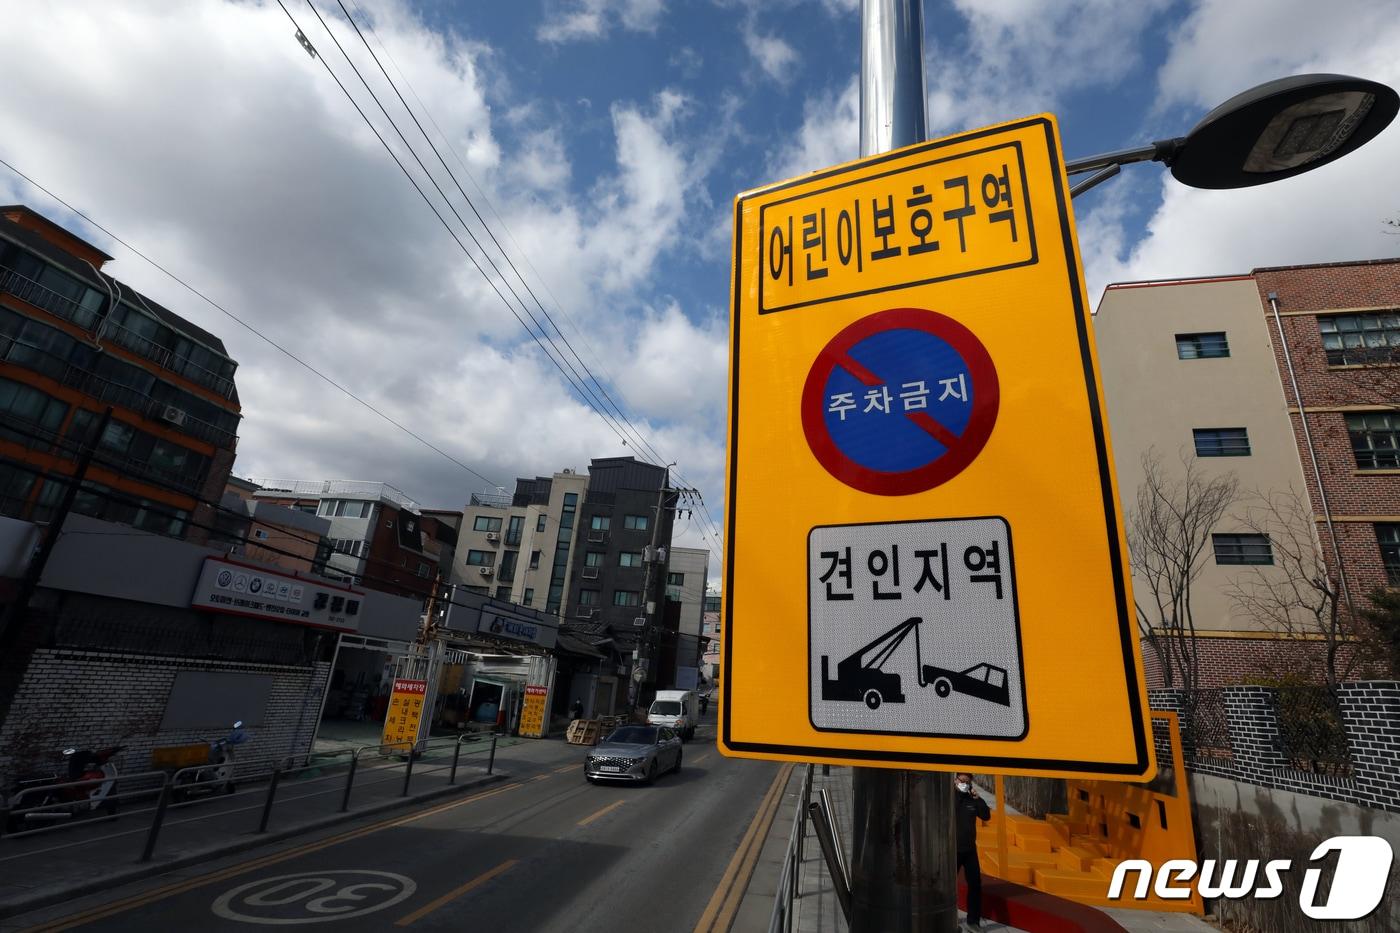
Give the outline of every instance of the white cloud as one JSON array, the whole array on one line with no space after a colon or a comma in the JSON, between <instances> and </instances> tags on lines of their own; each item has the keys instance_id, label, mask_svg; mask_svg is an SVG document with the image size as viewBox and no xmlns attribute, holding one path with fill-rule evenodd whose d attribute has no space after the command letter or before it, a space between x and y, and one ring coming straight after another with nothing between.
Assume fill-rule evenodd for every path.
<instances>
[{"instance_id":1,"label":"white cloud","mask_svg":"<svg viewBox=\"0 0 1400 933\"><path fill-rule=\"evenodd\" d=\"M580 40L593 40L603 38L615 23L631 31L649 32L654 30L665 8L664 0L566 0L557 0L548 6L545 20L536 32L541 41L558 43Z\"/></svg>"},{"instance_id":2,"label":"white cloud","mask_svg":"<svg viewBox=\"0 0 1400 933\"><path fill-rule=\"evenodd\" d=\"M252 324L463 463L500 483L629 451L572 392L418 198L326 74L293 40L291 25L276 5L222 3L115 6L15 0L7 11L8 52L0 60L0 121L7 128L0 153ZM636 299L674 243L710 165L681 136L689 105L681 94L663 90L644 103L612 106L615 156L585 194L571 193L566 134L547 123L507 144L491 96L508 92L494 68L495 52L469 37L433 32L396 0L371 4L376 31L436 119L451 147L494 202L526 255L573 314L554 318L602 375L601 348L641 346L671 353L672 311L648 313ZM242 474L389 481L428 505L458 506L484 483L382 421L97 233L84 231L118 257L107 270L223 339L241 366L236 377L244 412L236 470ZM718 503L722 480L722 435L709 429L709 414L676 395L683 415L656 408L637 424ZM6 200L25 202L67 224L73 220L36 191L0 177ZM347 25L330 21L387 103L395 100ZM320 52L343 75L349 71L314 18L295 13ZM644 366L628 375L628 397L655 398L647 387L666 379ZM472 219L430 152L422 153L465 217ZM499 111L529 112L530 102L506 100ZM637 3L622 17L626 23L658 4ZM574 327L590 334L590 352Z\"/></svg>"},{"instance_id":3,"label":"white cloud","mask_svg":"<svg viewBox=\"0 0 1400 933\"><path fill-rule=\"evenodd\" d=\"M1209 191L1185 188L1162 172L1160 203L1139 242L1103 261L1097 281L1239 273L1261 266L1400 256L1400 238L1386 235L1385 219L1395 217L1400 204L1388 196L1400 155L1400 127L1392 126L1367 145L1332 164L1285 181L1248 189ZM1172 35L1170 51L1159 75L1159 100L1165 105L1185 104L1203 111L1246 88L1277 77L1315 71L1353 74L1400 87L1400 21L1365 3L1343 1L1329 6L1326 17L1315 16L1315 6L1299 1L1272 7L1268 17L1250 16L1235 3L1204 0Z\"/></svg>"},{"instance_id":4,"label":"white cloud","mask_svg":"<svg viewBox=\"0 0 1400 933\"><path fill-rule=\"evenodd\" d=\"M743 40L748 51L768 77L782 84L790 82L794 75L799 56L792 46L777 35L764 35L759 32L755 17L749 16L742 29Z\"/></svg>"},{"instance_id":5,"label":"white cloud","mask_svg":"<svg viewBox=\"0 0 1400 933\"><path fill-rule=\"evenodd\" d=\"M773 179L797 176L856 158L859 153L859 81L854 77L840 90L817 95L805 101L803 122L792 142L769 154L768 161Z\"/></svg>"}]
</instances>

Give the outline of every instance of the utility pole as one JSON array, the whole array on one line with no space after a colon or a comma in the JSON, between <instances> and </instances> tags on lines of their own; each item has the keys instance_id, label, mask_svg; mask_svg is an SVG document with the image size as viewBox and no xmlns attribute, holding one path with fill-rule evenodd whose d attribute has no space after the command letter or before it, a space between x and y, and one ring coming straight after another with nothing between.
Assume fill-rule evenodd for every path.
<instances>
[{"instance_id":1,"label":"utility pole","mask_svg":"<svg viewBox=\"0 0 1400 933\"><path fill-rule=\"evenodd\" d=\"M948 773L857 767L853 769L853 857L851 867L851 933L950 933L958 928L952 779ZM922 0L862 0L860 131L860 155L864 157L925 141L928 135L924 72Z\"/></svg>"}]
</instances>

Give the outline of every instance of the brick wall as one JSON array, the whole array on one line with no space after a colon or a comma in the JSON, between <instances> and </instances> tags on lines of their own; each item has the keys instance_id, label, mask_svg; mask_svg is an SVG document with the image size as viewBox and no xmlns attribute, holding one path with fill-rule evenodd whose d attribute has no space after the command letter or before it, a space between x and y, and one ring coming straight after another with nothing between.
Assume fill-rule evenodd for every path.
<instances>
[{"instance_id":1,"label":"brick wall","mask_svg":"<svg viewBox=\"0 0 1400 933\"><path fill-rule=\"evenodd\" d=\"M1224 688L1225 723L1230 747L1230 757L1204 757L1193 752L1189 728L1182 728L1187 767L1194 772L1400 813L1400 681L1359 681L1340 684L1335 700L1345 734L1350 774L1345 776L1304 771L1291 767L1282 747L1278 716L1278 691L1268 687L1236 685ZM1154 689L1149 693L1151 708L1177 712L1185 722L1186 697L1183 691Z\"/></svg>"},{"instance_id":2,"label":"brick wall","mask_svg":"<svg viewBox=\"0 0 1400 933\"><path fill-rule=\"evenodd\" d=\"M263 674L273 678L263 724L247 730L249 741L237 750L240 760L303 755L310 748L328 675L335 636L300 626L41 589L35 597L34 625L22 648L28 657L0 723L0 787L7 786L16 774L53 770L64 747L104 747L121 741L128 747L116 761L120 772L148 771L152 747L197 741L200 733L159 729L176 675L184 670Z\"/></svg>"},{"instance_id":3,"label":"brick wall","mask_svg":"<svg viewBox=\"0 0 1400 933\"><path fill-rule=\"evenodd\" d=\"M1400 515L1400 473L1358 473L1343 412L1311 409L1361 406L1393 409L1400 404L1400 368L1338 368L1329 366L1319 333L1318 314L1356 309L1400 308L1400 260L1373 261L1259 269L1254 274L1289 406L1297 408L1268 295L1276 292L1282 324L1312 439L1323 487L1333 517L1341 558L1355 602L1362 602L1371 588L1386 583L1379 550L1371 522L1347 522L1352 517ZM1318 518L1324 511L1302 427L1301 415L1295 411L1292 416L1309 495ZM1334 573L1339 565L1326 527L1319 527L1325 557Z\"/></svg>"},{"instance_id":4,"label":"brick wall","mask_svg":"<svg viewBox=\"0 0 1400 933\"><path fill-rule=\"evenodd\" d=\"M1199 688L1212 688L1239 684L1252 680L1298 679L1319 683L1325 682L1325 643L1321 641L1268 638L1236 638L1202 637L1196 639ZM1384 673L1373 665L1374 658L1353 642L1339 646L1338 667L1341 678L1372 676ZM1148 688L1167 687L1162 662L1156 652L1144 640L1142 652ZM1179 687L1182 683L1179 672L1174 684Z\"/></svg>"}]
</instances>

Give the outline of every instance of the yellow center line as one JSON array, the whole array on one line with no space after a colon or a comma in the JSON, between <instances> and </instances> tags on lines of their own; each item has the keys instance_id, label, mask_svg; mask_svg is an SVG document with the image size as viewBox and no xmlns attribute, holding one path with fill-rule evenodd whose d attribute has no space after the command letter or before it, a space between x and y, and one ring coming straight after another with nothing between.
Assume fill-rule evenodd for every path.
<instances>
[{"instance_id":1,"label":"yellow center line","mask_svg":"<svg viewBox=\"0 0 1400 933\"><path fill-rule=\"evenodd\" d=\"M586 826L605 815L623 805L627 799L619 799L597 811L591 815L578 822L578 826Z\"/></svg>"},{"instance_id":2,"label":"yellow center line","mask_svg":"<svg viewBox=\"0 0 1400 933\"><path fill-rule=\"evenodd\" d=\"M709 753L700 756L692 761L692 765L699 765L709 758Z\"/></svg>"},{"instance_id":3,"label":"yellow center line","mask_svg":"<svg viewBox=\"0 0 1400 933\"><path fill-rule=\"evenodd\" d=\"M28 933L55 933L106 918L210 884L231 878L387 829L403 825L521 787L521 783L513 783L495 789L434 807L419 813L390 819L285 851L249 861L212 873L139 894L31 929Z\"/></svg>"},{"instance_id":4,"label":"yellow center line","mask_svg":"<svg viewBox=\"0 0 1400 933\"><path fill-rule=\"evenodd\" d=\"M729 930L747 887L772 822L783 797L783 792L794 765L789 763L780 768L757 810L756 814L695 928L695 933L724 933Z\"/></svg>"},{"instance_id":5,"label":"yellow center line","mask_svg":"<svg viewBox=\"0 0 1400 933\"><path fill-rule=\"evenodd\" d=\"M537 776L530 779L530 783L551 779L550 778L554 775L550 774L543 774Z\"/></svg>"},{"instance_id":6,"label":"yellow center line","mask_svg":"<svg viewBox=\"0 0 1400 933\"><path fill-rule=\"evenodd\" d=\"M395 926L406 927L450 902L509 870L517 864L519 860L510 859L493 868L396 921Z\"/></svg>"},{"instance_id":7,"label":"yellow center line","mask_svg":"<svg viewBox=\"0 0 1400 933\"><path fill-rule=\"evenodd\" d=\"M570 765L555 769L553 773L564 773L577 770L583 766L579 764Z\"/></svg>"}]
</instances>

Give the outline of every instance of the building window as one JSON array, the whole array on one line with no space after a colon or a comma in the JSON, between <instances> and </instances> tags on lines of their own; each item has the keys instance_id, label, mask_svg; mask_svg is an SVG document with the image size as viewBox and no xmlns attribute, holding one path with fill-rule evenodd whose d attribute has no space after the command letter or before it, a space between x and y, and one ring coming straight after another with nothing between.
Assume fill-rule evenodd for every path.
<instances>
[{"instance_id":1,"label":"building window","mask_svg":"<svg viewBox=\"0 0 1400 933\"><path fill-rule=\"evenodd\" d=\"M593 515L590 520L590 530L595 531L605 531L609 530L610 524L610 516L604 515Z\"/></svg>"},{"instance_id":2,"label":"building window","mask_svg":"<svg viewBox=\"0 0 1400 933\"><path fill-rule=\"evenodd\" d=\"M637 530L644 531L648 529L649 516L641 515L627 515L624 521L624 528L627 530Z\"/></svg>"},{"instance_id":3,"label":"building window","mask_svg":"<svg viewBox=\"0 0 1400 933\"><path fill-rule=\"evenodd\" d=\"M518 546L521 542L524 517L519 515L510 516L506 538L506 543L510 546Z\"/></svg>"},{"instance_id":4,"label":"building window","mask_svg":"<svg viewBox=\"0 0 1400 933\"><path fill-rule=\"evenodd\" d=\"M1383 524L1377 523L1375 527L1383 564L1389 584L1393 586L1400 586L1400 524L1388 523Z\"/></svg>"},{"instance_id":5,"label":"building window","mask_svg":"<svg viewBox=\"0 0 1400 933\"><path fill-rule=\"evenodd\" d=\"M1388 412L1349 413L1345 417L1358 469L1364 470L1400 468L1400 415Z\"/></svg>"},{"instance_id":6,"label":"building window","mask_svg":"<svg viewBox=\"0 0 1400 933\"><path fill-rule=\"evenodd\" d=\"M542 513L538 516L536 530L537 533L545 531L547 522L547 514Z\"/></svg>"},{"instance_id":7,"label":"building window","mask_svg":"<svg viewBox=\"0 0 1400 933\"><path fill-rule=\"evenodd\" d=\"M589 551L585 557L585 566L593 568L601 567L603 565L604 553Z\"/></svg>"},{"instance_id":8,"label":"building window","mask_svg":"<svg viewBox=\"0 0 1400 933\"><path fill-rule=\"evenodd\" d=\"M1262 534L1212 534L1212 541L1216 563L1222 565L1270 565L1274 563L1269 538Z\"/></svg>"},{"instance_id":9,"label":"building window","mask_svg":"<svg viewBox=\"0 0 1400 933\"><path fill-rule=\"evenodd\" d=\"M1318 323L1323 345L1329 365L1335 366L1385 362L1400 362L1400 311L1390 310L1383 312L1319 316Z\"/></svg>"},{"instance_id":10,"label":"building window","mask_svg":"<svg viewBox=\"0 0 1400 933\"><path fill-rule=\"evenodd\" d=\"M667 574L667 585L672 586L684 586L684 573L679 573L671 572Z\"/></svg>"},{"instance_id":11,"label":"building window","mask_svg":"<svg viewBox=\"0 0 1400 933\"><path fill-rule=\"evenodd\" d=\"M640 605L640 591L617 590L613 594L613 605L623 607L636 607Z\"/></svg>"},{"instance_id":12,"label":"building window","mask_svg":"<svg viewBox=\"0 0 1400 933\"><path fill-rule=\"evenodd\" d=\"M1246 429L1242 427L1236 428L1193 429L1195 452L1198 457L1214 457L1249 456L1251 452Z\"/></svg>"},{"instance_id":13,"label":"building window","mask_svg":"<svg viewBox=\"0 0 1400 933\"><path fill-rule=\"evenodd\" d=\"M429 564L420 561L417 570L417 575L422 578L426 578L429 576L431 569Z\"/></svg>"},{"instance_id":14,"label":"building window","mask_svg":"<svg viewBox=\"0 0 1400 933\"><path fill-rule=\"evenodd\" d=\"M703 611L708 612L721 612L721 597L717 595L705 595L703 602Z\"/></svg>"},{"instance_id":15,"label":"building window","mask_svg":"<svg viewBox=\"0 0 1400 933\"><path fill-rule=\"evenodd\" d=\"M503 521L498 517L480 516L476 516L473 525L473 530L479 532L499 532Z\"/></svg>"},{"instance_id":16,"label":"building window","mask_svg":"<svg viewBox=\"0 0 1400 933\"><path fill-rule=\"evenodd\" d=\"M534 588L527 588L524 590L523 605L528 607L532 605L534 597Z\"/></svg>"},{"instance_id":17,"label":"building window","mask_svg":"<svg viewBox=\"0 0 1400 933\"><path fill-rule=\"evenodd\" d=\"M579 605L582 607L594 607L600 604L599 597L601 591L594 589L581 589L579 595Z\"/></svg>"},{"instance_id":18,"label":"building window","mask_svg":"<svg viewBox=\"0 0 1400 933\"><path fill-rule=\"evenodd\" d=\"M353 500L327 499L321 501L317 514L324 517L367 518L371 516L373 504L367 501Z\"/></svg>"},{"instance_id":19,"label":"building window","mask_svg":"<svg viewBox=\"0 0 1400 933\"><path fill-rule=\"evenodd\" d=\"M642 556L641 552L629 552L625 551L619 553L619 566L624 567L639 567L643 566Z\"/></svg>"},{"instance_id":20,"label":"building window","mask_svg":"<svg viewBox=\"0 0 1400 933\"><path fill-rule=\"evenodd\" d=\"M472 585L468 585L464 588L469 592L486 596L490 596L490 588L486 586Z\"/></svg>"},{"instance_id":21,"label":"building window","mask_svg":"<svg viewBox=\"0 0 1400 933\"><path fill-rule=\"evenodd\" d=\"M495 598L501 601L509 601L511 589L510 585L500 585L496 587Z\"/></svg>"},{"instance_id":22,"label":"building window","mask_svg":"<svg viewBox=\"0 0 1400 933\"><path fill-rule=\"evenodd\" d=\"M14 463L0 462L0 515L16 518L20 517L38 475L27 468Z\"/></svg>"},{"instance_id":23,"label":"building window","mask_svg":"<svg viewBox=\"0 0 1400 933\"><path fill-rule=\"evenodd\" d=\"M494 566L495 560L495 552L491 551L484 551L471 549L467 553L466 562L468 566L484 566L489 567Z\"/></svg>"},{"instance_id":24,"label":"building window","mask_svg":"<svg viewBox=\"0 0 1400 933\"><path fill-rule=\"evenodd\" d=\"M1177 351L1179 359L1185 360L1228 357L1230 353L1227 338L1225 332L1207 332L1203 333L1176 334Z\"/></svg>"},{"instance_id":25,"label":"building window","mask_svg":"<svg viewBox=\"0 0 1400 933\"><path fill-rule=\"evenodd\" d=\"M509 583L514 581L518 560L518 556L519 552L514 550L507 550L502 552L498 579L503 582Z\"/></svg>"},{"instance_id":26,"label":"building window","mask_svg":"<svg viewBox=\"0 0 1400 933\"><path fill-rule=\"evenodd\" d=\"M539 569L541 556L541 551L537 549L532 551L529 566L530 571Z\"/></svg>"}]
</instances>

